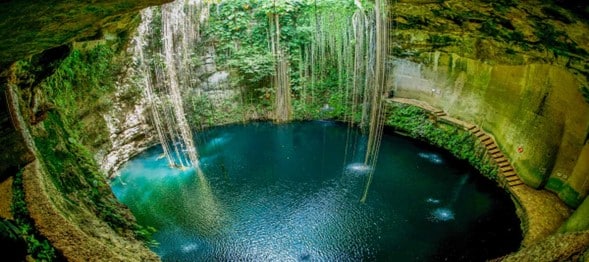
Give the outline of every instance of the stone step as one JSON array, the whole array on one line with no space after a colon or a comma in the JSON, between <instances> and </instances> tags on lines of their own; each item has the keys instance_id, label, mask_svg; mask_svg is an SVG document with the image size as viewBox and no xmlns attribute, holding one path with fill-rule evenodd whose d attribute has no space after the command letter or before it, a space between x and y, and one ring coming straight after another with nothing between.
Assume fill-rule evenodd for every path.
<instances>
[{"instance_id":1,"label":"stone step","mask_svg":"<svg viewBox=\"0 0 589 262\"><path fill-rule=\"evenodd\" d=\"M508 182L508 185L511 187L522 185L524 184L523 181L519 180L514 181Z\"/></svg>"},{"instance_id":2,"label":"stone step","mask_svg":"<svg viewBox=\"0 0 589 262\"><path fill-rule=\"evenodd\" d=\"M510 166L506 166L508 167L504 167L500 168L500 171L503 173L510 171L513 171L513 168Z\"/></svg>"},{"instance_id":3,"label":"stone step","mask_svg":"<svg viewBox=\"0 0 589 262\"><path fill-rule=\"evenodd\" d=\"M508 159L504 157L500 158L494 159L496 163L500 164L498 163L508 162Z\"/></svg>"},{"instance_id":4,"label":"stone step","mask_svg":"<svg viewBox=\"0 0 589 262\"><path fill-rule=\"evenodd\" d=\"M478 128L476 125L471 125L467 127L467 130L471 130L471 131Z\"/></svg>"},{"instance_id":5,"label":"stone step","mask_svg":"<svg viewBox=\"0 0 589 262\"><path fill-rule=\"evenodd\" d=\"M513 171L502 172L504 173L502 173L504 177L509 177L516 176L518 175L514 172L516 171L511 170Z\"/></svg>"},{"instance_id":6,"label":"stone step","mask_svg":"<svg viewBox=\"0 0 589 262\"><path fill-rule=\"evenodd\" d=\"M499 163L498 162L498 166L501 168L505 167L510 166L510 163L507 161Z\"/></svg>"},{"instance_id":7,"label":"stone step","mask_svg":"<svg viewBox=\"0 0 589 262\"><path fill-rule=\"evenodd\" d=\"M479 138L482 142L486 141L491 140L491 137L488 135L486 134L484 135Z\"/></svg>"},{"instance_id":8,"label":"stone step","mask_svg":"<svg viewBox=\"0 0 589 262\"><path fill-rule=\"evenodd\" d=\"M515 181L519 180L519 177L517 176L513 176L509 177L506 177L506 180L509 182Z\"/></svg>"},{"instance_id":9,"label":"stone step","mask_svg":"<svg viewBox=\"0 0 589 262\"><path fill-rule=\"evenodd\" d=\"M486 146L488 146L495 143L494 142L493 140L486 140L488 141L484 141L483 144Z\"/></svg>"},{"instance_id":10,"label":"stone step","mask_svg":"<svg viewBox=\"0 0 589 262\"><path fill-rule=\"evenodd\" d=\"M491 146L487 146L487 147L489 154L493 154L501 152L500 149L498 149L496 145L489 145ZM489 149L489 147L492 147L492 149Z\"/></svg>"},{"instance_id":11,"label":"stone step","mask_svg":"<svg viewBox=\"0 0 589 262\"><path fill-rule=\"evenodd\" d=\"M486 134L480 130L478 132L474 133L476 137L477 136L479 138L480 138Z\"/></svg>"},{"instance_id":12,"label":"stone step","mask_svg":"<svg viewBox=\"0 0 589 262\"><path fill-rule=\"evenodd\" d=\"M504 157L504 156L501 152L497 152L499 153L492 154L492 156L494 159L498 159Z\"/></svg>"}]
</instances>

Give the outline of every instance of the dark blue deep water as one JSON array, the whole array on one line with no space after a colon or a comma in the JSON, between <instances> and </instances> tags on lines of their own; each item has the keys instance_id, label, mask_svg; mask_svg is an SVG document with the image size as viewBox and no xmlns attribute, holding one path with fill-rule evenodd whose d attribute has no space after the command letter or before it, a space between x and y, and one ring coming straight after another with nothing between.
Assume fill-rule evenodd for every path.
<instances>
[{"instance_id":1,"label":"dark blue deep water","mask_svg":"<svg viewBox=\"0 0 589 262\"><path fill-rule=\"evenodd\" d=\"M140 223L158 229L154 237L160 244L152 249L166 261L445 261L480 261L500 256L517 249L521 240L521 232L513 203L505 192L473 170L466 164L441 151L419 142L395 135L384 135L373 182L366 203L359 203L369 168L362 165L366 138L344 124L316 121L278 125L264 122L218 127L198 133L197 143L205 179L199 178L193 170L170 169L161 157L161 147L154 147L128 162L117 179L112 181L112 188L118 199L130 207Z\"/></svg>"}]
</instances>

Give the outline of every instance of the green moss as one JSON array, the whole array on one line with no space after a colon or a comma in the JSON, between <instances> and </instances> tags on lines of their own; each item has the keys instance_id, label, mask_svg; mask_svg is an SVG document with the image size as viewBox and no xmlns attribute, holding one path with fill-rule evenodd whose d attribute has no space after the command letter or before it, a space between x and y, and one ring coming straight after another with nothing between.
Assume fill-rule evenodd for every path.
<instances>
[{"instance_id":1,"label":"green moss","mask_svg":"<svg viewBox=\"0 0 589 262\"><path fill-rule=\"evenodd\" d=\"M13 201L11 204L11 212L14 216L16 224L19 232L26 242L27 244L27 253L37 261L63 261L64 259L57 253L55 249L46 238L45 238L35 229L33 220L30 217L27 207L23 185L22 170L15 175L13 183Z\"/></svg>"},{"instance_id":2,"label":"green moss","mask_svg":"<svg viewBox=\"0 0 589 262\"><path fill-rule=\"evenodd\" d=\"M518 174L522 181L523 181L528 185L534 188L539 188L543 186L549 174L545 172L543 172L538 168L538 164L529 160L530 159L524 159L526 160L521 160L513 164L518 172Z\"/></svg>"},{"instance_id":3,"label":"green moss","mask_svg":"<svg viewBox=\"0 0 589 262\"><path fill-rule=\"evenodd\" d=\"M545 186L545 188L555 192L559 192L564 186L564 182L560 179L554 178L555 177L550 177L547 182Z\"/></svg>"},{"instance_id":4,"label":"green moss","mask_svg":"<svg viewBox=\"0 0 589 262\"><path fill-rule=\"evenodd\" d=\"M494 9L500 13L505 13L512 7L516 6L517 2L516 0L483 0L483 2L490 3Z\"/></svg>"},{"instance_id":5,"label":"green moss","mask_svg":"<svg viewBox=\"0 0 589 262\"><path fill-rule=\"evenodd\" d=\"M583 202L583 198L581 194L564 181L558 178L550 177L545 187L547 189L557 193L560 198L568 205L574 208L579 206Z\"/></svg>"},{"instance_id":6,"label":"green moss","mask_svg":"<svg viewBox=\"0 0 589 262\"><path fill-rule=\"evenodd\" d=\"M559 197L568 205L572 207L578 207L583 201L583 199L579 192L577 191L568 184L565 184L562 189L558 192Z\"/></svg>"},{"instance_id":7,"label":"green moss","mask_svg":"<svg viewBox=\"0 0 589 262\"><path fill-rule=\"evenodd\" d=\"M75 210L81 208L80 205L84 206L93 212L119 234L124 235L131 234L141 238L145 236L146 230L135 222L125 207L116 200L109 187L105 182L104 175L99 172L99 168L92 157L91 153L82 145L78 141L75 131L62 121L62 116L56 112L50 112L47 119L43 123L46 132L44 136L34 138L35 142L53 183L58 190L63 193L63 197L71 204L67 209Z\"/></svg>"},{"instance_id":8,"label":"green moss","mask_svg":"<svg viewBox=\"0 0 589 262\"><path fill-rule=\"evenodd\" d=\"M551 24L542 22L540 22L535 25L535 32L536 36L540 39L541 43L558 55L569 55L573 54L578 55L588 55L587 51L581 48L570 38L566 32L558 30Z\"/></svg>"},{"instance_id":9,"label":"green moss","mask_svg":"<svg viewBox=\"0 0 589 262\"><path fill-rule=\"evenodd\" d=\"M440 47L449 46L455 43L456 42L454 38L448 35L435 34L431 34L428 39L428 41L432 46L436 47Z\"/></svg>"},{"instance_id":10,"label":"green moss","mask_svg":"<svg viewBox=\"0 0 589 262\"><path fill-rule=\"evenodd\" d=\"M39 86L50 104L42 122L33 128L34 141L42 162L47 169L50 180L69 205L64 208L71 211L82 210L89 210L122 236L148 239L150 231L138 225L125 206L118 203L88 148L104 142L104 135L108 134L105 121L95 121L94 117L109 108L109 94L114 92L116 77L120 69L116 54L105 45L98 45L94 47L81 50L73 50L56 68L53 74L40 82Z\"/></svg>"},{"instance_id":11,"label":"green moss","mask_svg":"<svg viewBox=\"0 0 589 262\"><path fill-rule=\"evenodd\" d=\"M560 227L559 232L576 232L580 231L589 230L589 198L586 198L582 203L569 218L564 224Z\"/></svg>"}]
</instances>

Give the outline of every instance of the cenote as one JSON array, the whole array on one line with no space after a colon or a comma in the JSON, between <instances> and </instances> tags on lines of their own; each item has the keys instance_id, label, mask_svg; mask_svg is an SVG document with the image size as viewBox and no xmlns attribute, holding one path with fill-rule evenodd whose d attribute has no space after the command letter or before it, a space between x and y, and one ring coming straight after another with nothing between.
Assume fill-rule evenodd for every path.
<instances>
[{"instance_id":1,"label":"cenote","mask_svg":"<svg viewBox=\"0 0 589 262\"><path fill-rule=\"evenodd\" d=\"M370 169L363 164L366 136L342 123L319 121L279 124L260 122L216 127L198 133L197 138L203 177L199 177L194 170L172 169L162 157L162 149L157 145L127 162L111 185L116 197L129 207L142 225L157 228L154 238L160 244L152 248L165 261L297 261L374 261L479 261L498 257L517 250L521 239L521 231L513 203L505 192L461 161L442 151L414 140L392 134L384 134L371 186L365 204L359 201Z\"/></svg>"}]
</instances>

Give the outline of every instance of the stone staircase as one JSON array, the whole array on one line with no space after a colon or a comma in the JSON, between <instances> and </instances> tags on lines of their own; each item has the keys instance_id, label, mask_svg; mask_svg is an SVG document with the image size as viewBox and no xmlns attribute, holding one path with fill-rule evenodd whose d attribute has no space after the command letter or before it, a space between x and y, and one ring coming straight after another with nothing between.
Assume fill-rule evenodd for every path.
<instances>
[{"instance_id":1,"label":"stone staircase","mask_svg":"<svg viewBox=\"0 0 589 262\"><path fill-rule=\"evenodd\" d=\"M437 108L434 112L433 110L433 114L437 117L443 117L448 115L442 110L437 110Z\"/></svg>"},{"instance_id":2,"label":"stone staircase","mask_svg":"<svg viewBox=\"0 0 589 262\"><path fill-rule=\"evenodd\" d=\"M525 184L520 179L507 157L503 154L496 143L493 138L477 126L467 122L451 117L444 111L434 107L425 102L417 100L401 98L386 99L387 104L393 102L407 104L419 107L429 112L433 116L435 117L436 121L442 121L458 127L462 127L478 138L479 142L486 147L488 155L492 158L499 168L498 182L508 188L516 187Z\"/></svg>"},{"instance_id":3,"label":"stone staircase","mask_svg":"<svg viewBox=\"0 0 589 262\"><path fill-rule=\"evenodd\" d=\"M480 143L486 146L487 152L499 167L499 179L501 183L510 187L519 186L525 184L520 179L513 167L507 158L503 154L497 145L492 137L485 133L485 132L475 125L471 125L466 127L468 131L479 139Z\"/></svg>"}]
</instances>

